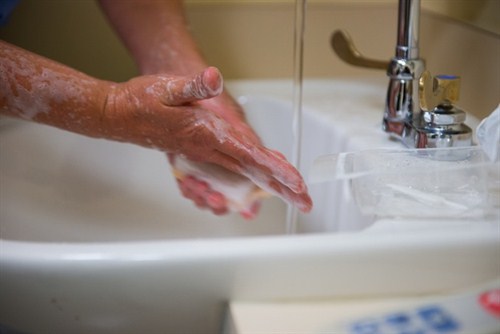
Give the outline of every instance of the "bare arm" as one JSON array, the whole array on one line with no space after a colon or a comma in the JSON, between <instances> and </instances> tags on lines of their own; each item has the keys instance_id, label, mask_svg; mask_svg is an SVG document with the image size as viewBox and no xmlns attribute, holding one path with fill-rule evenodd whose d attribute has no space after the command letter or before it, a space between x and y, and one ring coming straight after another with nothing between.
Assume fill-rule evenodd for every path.
<instances>
[{"instance_id":1,"label":"bare arm","mask_svg":"<svg viewBox=\"0 0 500 334\"><path fill-rule=\"evenodd\" d=\"M217 113L203 107L200 102L210 101L222 91L222 78L217 69L210 67L192 76L179 76L162 74L141 76L124 83L117 83L99 80L63 65L4 42L0 41L0 113L43 123L85 135L133 143L147 147L153 147L163 151L182 155L197 161L214 163L238 174L244 175L263 188L281 196L306 211L312 206L304 183L299 173L280 156L244 135L229 122Z\"/></svg>"},{"instance_id":2,"label":"bare arm","mask_svg":"<svg viewBox=\"0 0 500 334\"><path fill-rule=\"evenodd\" d=\"M194 106L181 106L218 95L222 89L222 79L217 69L209 68L192 76L152 75L134 78L124 84L96 79L74 69L0 40L0 110L3 114L53 126L92 137L99 137L134 143L142 146L159 148L164 151L196 156L201 154L196 150L191 152L185 145L189 145L189 139L185 134L183 139L181 129L195 123L204 112L202 108Z\"/></svg>"},{"instance_id":3,"label":"bare arm","mask_svg":"<svg viewBox=\"0 0 500 334\"><path fill-rule=\"evenodd\" d=\"M129 50L143 74L149 74L163 72L185 75L199 72L207 66L190 32L184 14L182 0L99 0L104 12L122 40Z\"/></svg>"},{"instance_id":4,"label":"bare arm","mask_svg":"<svg viewBox=\"0 0 500 334\"><path fill-rule=\"evenodd\" d=\"M207 67L207 63L200 52L189 30L188 24L184 15L183 0L99 0L104 12L135 60L142 74L167 73L186 75L196 73ZM206 101L200 101L200 104L218 114L254 140L260 142L259 138L248 125L243 112L227 91L223 91L220 95L213 99Z\"/></svg>"},{"instance_id":5,"label":"bare arm","mask_svg":"<svg viewBox=\"0 0 500 334\"><path fill-rule=\"evenodd\" d=\"M54 126L90 136L99 137L103 135L102 128L100 124L107 96L112 83L96 79L73 69L0 40L0 107L3 114L13 116Z\"/></svg>"}]
</instances>

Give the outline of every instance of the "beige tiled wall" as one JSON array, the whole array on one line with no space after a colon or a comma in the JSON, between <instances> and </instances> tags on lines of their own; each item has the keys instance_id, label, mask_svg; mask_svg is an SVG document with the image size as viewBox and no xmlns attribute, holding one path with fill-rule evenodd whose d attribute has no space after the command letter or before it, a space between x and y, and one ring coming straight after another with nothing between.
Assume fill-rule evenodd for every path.
<instances>
[{"instance_id":1,"label":"beige tiled wall","mask_svg":"<svg viewBox=\"0 0 500 334\"><path fill-rule=\"evenodd\" d=\"M233 1L192 0L187 2L187 11L193 32L209 62L220 67L226 79L292 77L294 3L290 0L256 1ZM23 0L14 13L9 24L0 29L0 37L16 44L67 64L97 77L118 81L125 80L137 73L132 61L107 24L95 2L90 0L70 1L53 1ZM336 29L342 28L350 32L360 51L368 56L388 60L394 53L396 34L397 0L311 0L307 8L305 44L305 77L339 77L355 75L374 76L386 76L382 71L354 68L341 62L332 52L329 43L330 34ZM500 37L436 15L424 10L421 21L421 54L427 61L428 68L435 73L457 74L462 76L462 97L460 105L480 118L491 112L500 101Z\"/></svg>"}]
</instances>

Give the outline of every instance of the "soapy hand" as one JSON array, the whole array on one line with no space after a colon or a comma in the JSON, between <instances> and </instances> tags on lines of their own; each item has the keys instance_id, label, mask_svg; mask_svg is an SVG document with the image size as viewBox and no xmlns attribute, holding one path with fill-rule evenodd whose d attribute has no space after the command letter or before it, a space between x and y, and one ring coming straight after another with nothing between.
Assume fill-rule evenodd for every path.
<instances>
[{"instance_id":1,"label":"soapy hand","mask_svg":"<svg viewBox=\"0 0 500 334\"><path fill-rule=\"evenodd\" d=\"M282 155L263 146L258 138L244 120L243 113L227 94L221 95L223 87L221 75L217 69L210 67L191 78L165 75L148 75L135 78L125 83L114 85L108 95L103 118L106 135L116 140L131 142L144 146L156 148L170 153L175 172L175 155L196 163L213 164L242 177L236 180L238 184L248 180L269 193L274 194L295 205L302 211L307 212L312 208L312 203L301 175ZM251 196L255 193L263 194L254 186L248 188L249 197L240 196L243 206L229 207L228 196L215 188L205 180L201 180L194 175L185 174L177 179L184 196L192 199L198 206L210 208L214 213L220 214L235 208L250 217L254 216L258 209L259 196Z\"/></svg>"},{"instance_id":2,"label":"soapy hand","mask_svg":"<svg viewBox=\"0 0 500 334\"><path fill-rule=\"evenodd\" d=\"M192 200L199 208L207 208L217 215L221 215L230 211L239 212L241 216L247 219L251 219L255 217L259 210L262 198L268 197L270 195L258 187L254 183L244 176L232 172L215 164L194 162L179 155L169 154L169 160L172 166L174 176L175 176L182 194L187 198Z\"/></svg>"}]
</instances>

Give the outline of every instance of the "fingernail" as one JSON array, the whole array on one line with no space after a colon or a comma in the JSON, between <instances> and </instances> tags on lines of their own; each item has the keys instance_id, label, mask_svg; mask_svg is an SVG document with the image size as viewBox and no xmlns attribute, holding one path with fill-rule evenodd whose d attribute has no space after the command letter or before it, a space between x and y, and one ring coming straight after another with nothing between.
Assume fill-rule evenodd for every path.
<instances>
[{"instance_id":1,"label":"fingernail","mask_svg":"<svg viewBox=\"0 0 500 334\"><path fill-rule=\"evenodd\" d=\"M209 91L210 95L215 96L219 95L222 92L223 88L223 80L222 76L220 72L217 68L213 67L209 67L203 72L202 81L203 84L205 88Z\"/></svg>"},{"instance_id":2,"label":"fingernail","mask_svg":"<svg viewBox=\"0 0 500 334\"><path fill-rule=\"evenodd\" d=\"M226 207L227 203L225 196L224 196L220 193L216 192L212 192L206 196L206 201L209 206L216 209L217 208L222 208Z\"/></svg>"},{"instance_id":3,"label":"fingernail","mask_svg":"<svg viewBox=\"0 0 500 334\"><path fill-rule=\"evenodd\" d=\"M302 202L298 204L299 210L305 213L307 213L311 211L313 206L311 198L308 196L307 195L307 199Z\"/></svg>"}]
</instances>

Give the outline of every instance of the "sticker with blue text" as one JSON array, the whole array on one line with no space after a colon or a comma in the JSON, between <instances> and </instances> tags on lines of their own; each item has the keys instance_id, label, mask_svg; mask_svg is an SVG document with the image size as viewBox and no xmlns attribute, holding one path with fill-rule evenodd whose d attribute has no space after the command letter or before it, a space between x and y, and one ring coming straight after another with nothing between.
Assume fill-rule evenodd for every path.
<instances>
[{"instance_id":1,"label":"sticker with blue text","mask_svg":"<svg viewBox=\"0 0 500 334\"><path fill-rule=\"evenodd\" d=\"M373 317L358 319L348 324L348 333L353 334L454 334L460 332L460 325L458 321L441 307L437 305L421 306L413 310L391 312L377 317Z\"/></svg>"}]
</instances>

